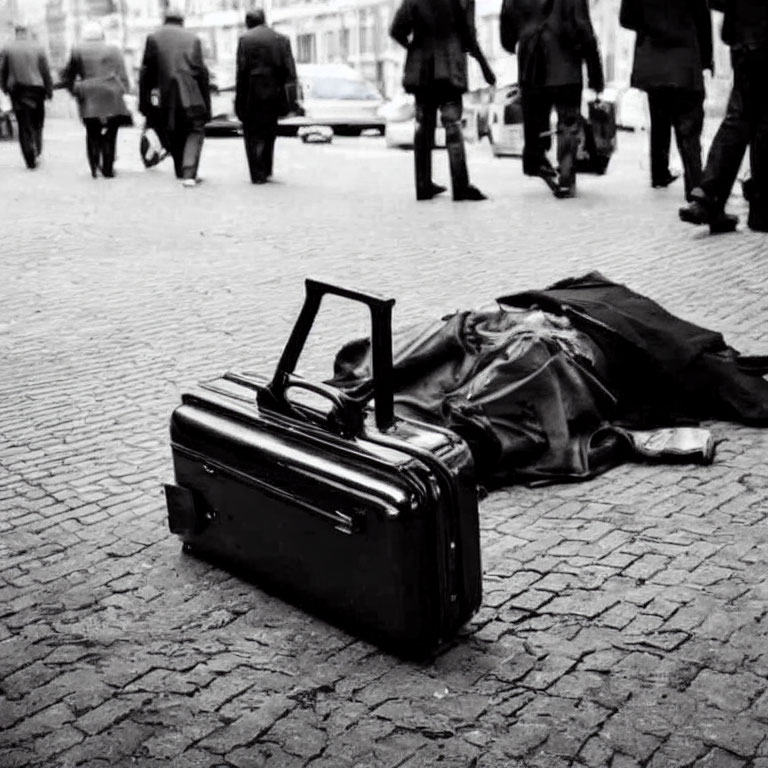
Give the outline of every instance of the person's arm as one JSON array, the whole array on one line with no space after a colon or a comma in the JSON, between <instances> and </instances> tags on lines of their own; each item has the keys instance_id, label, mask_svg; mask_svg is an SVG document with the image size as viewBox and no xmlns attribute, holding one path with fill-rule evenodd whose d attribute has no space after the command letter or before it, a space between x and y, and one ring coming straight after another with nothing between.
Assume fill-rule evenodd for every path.
<instances>
[{"instance_id":1,"label":"person's arm","mask_svg":"<svg viewBox=\"0 0 768 768\"><path fill-rule=\"evenodd\" d=\"M201 39L196 37L193 49L193 60L195 71L195 75L206 109L206 119L210 119L211 111L210 74L204 60Z\"/></svg>"},{"instance_id":2,"label":"person's arm","mask_svg":"<svg viewBox=\"0 0 768 768\"><path fill-rule=\"evenodd\" d=\"M147 39L141 65L139 77L139 110L145 117L150 115L153 110L151 99L151 92L157 85L157 48L155 39L150 35Z\"/></svg>"},{"instance_id":3,"label":"person's arm","mask_svg":"<svg viewBox=\"0 0 768 768\"><path fill-rule=\"evenodd\" d=\"M53 82L48 61L45 53L41 50L38 57L38 65L43 81L46 97L49 101L53 95Z\"/></svg>"},{"instance_id":4,"label":"person's arm","mask_svg":"<svg viewBox=\"0 0 768 768\"><path fill-rule=\"evenodd\" d=\"M696 0L694 8L694 19L701 58L701 64L702 70L710 70L714 75L713 37L712 18L706 0Z\"/></svg>"},{"instance_id":5,"label":"person's arm","mask_svg":"<svg viewBox=\"0 0 768 768\"><path fill-rule=\"evenodd\" d=\"M403 0L395 14L389 31L390 35L398 44L407 49L409 46L410 40L413 30L413 23L409 0Z\"/></svg>"},{"instance_id":6,"label":"person's arm","mask_svg":"<svg viewBox=\"0 0 768 768\"><path fill-rule=\"evenodd\" d=\"M489 85L493 86L496 82L496 78L479 44L477 37L475 18L475 5L474 0L466 0L466 5L464 17L465 31L465 44L467 52L477 61L482 71L484 78Z\"/></svg>"},{"instance_id":7,"label":"person's arm","mask_svg":"<svg viewBox=\"0 0 768 768\"><path fill-rule=\"evenodd\" d=\"M124 58L120 50L115 46L113 53L115 65L116 75L125 93L130 93L130 81L128 76Z\"/></svg>"},{"instance_id":8,"label":"person's arm","mask_svg":"<svg viewBox=\"0 0 768 768\"><path fill-rule=\"evenodd\" d=\"M619 22L621 26L627 29L639 32L643 30L643 25L642 0L622 0L619 13Z\"/></svg>"},{"instance_id":9,"label":"person's arm","mask_svg":"<svg viewBox=\"0 0 768 768\"><path fill-rule=\"evenodd\" d=\"M500 18L500 35L502 47L508 52L514 54L519 40L519 30L515 10L515 0L503 0Z\"/></svg>"},{"instance_id":10,"label":"person's arm","mask_svg":"<svg viewBox=\"0 0 768 768\"><path fill-rule=\"evenodd\" d=\"M60 73L60 86L66 89L74 95L74 88L77 75L77 65L75 52L73 49L66 64Z\"/></svg>"},{"instance_id":11,"label":"person's arm","mask_svg":"<svg viewBox=\"0 0 768 768\"><path fill-rule=\"evenodd\" d=\"M591 20L587 0L578 0L577 10L580 16L579 20L583 38L584 58L586 62L589 88L599 94L604 90L604 74L597 40Z\"/></svg>"},{"instance_id":12,"label":"person's arm","mask_svg":"<svg viewBox=\"0 0 768 768\"><path fill-rule=\"evenodd\" d=\"M236 55L235 99L234 104L236 116L243 122L245 114L245 106L247 102L247 94L248 80L243 39L239 37Z\"/></svg>"},{"instance_id":13,"label":"person's arm","mask_svg":"<svg viewBox=\"0 0 768 768\"><path fill-rule=\"evenodd\" d=\"M2 49L0 52L0 90L7 94L8 92L8 83L9 69L8 58L6 50Z\"/></svg>"}]
</instances>

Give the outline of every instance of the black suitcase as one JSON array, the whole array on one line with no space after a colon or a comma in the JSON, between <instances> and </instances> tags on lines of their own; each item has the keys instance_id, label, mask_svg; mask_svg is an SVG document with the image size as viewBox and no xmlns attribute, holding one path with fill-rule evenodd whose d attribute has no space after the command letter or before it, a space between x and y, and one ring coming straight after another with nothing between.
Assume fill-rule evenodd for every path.
<instances>
[{"instance_id":1,"label":"black suitcase","mask_svg":"<svg viewBox=\"0 0 768 768\"><path fill-rule=\"evenodd\" d=\"M384 648L406 657L423 657L438 649L472 616L481 602L481 567L476 484L471 454L465 442L451 431L393 415L391 313L395 302L307 279L304 305L271 382L250 374L229 373L186 394L172 415L170 430L176 485L166 485L169 528L184 542L184 549L254 578L262 587ZM368 412L364 392L354 396L328 385L310 382L293 374L324 294L331 293L367 304L371 311L373 372L368 394L373 394L375 419ZM328 400L331 409L326 413L286 397L291 389L307 390Z\"/></svg>"},{"instance_id":2,"label":"black suitcase","mask_svg":"<svg viewBox=\"0 0 768 768\"><path fill-rule=\"evenodd\" d=\"M582 127L579 146L577 152L577 171L595 173L602 176L607 170L610 160L616 149L617 143L617 132L616 109L614 102L597 99L589 102L587 118L582 118Z\"/></svg>"}]
</instances>

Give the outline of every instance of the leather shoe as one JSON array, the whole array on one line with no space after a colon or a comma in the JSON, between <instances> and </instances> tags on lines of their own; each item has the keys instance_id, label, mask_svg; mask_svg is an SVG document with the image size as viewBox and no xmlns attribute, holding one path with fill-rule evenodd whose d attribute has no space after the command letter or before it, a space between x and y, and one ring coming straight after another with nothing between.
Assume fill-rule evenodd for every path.
<instances>
[{"instance_id":1,"label":"leather shoe","mask_svg":"<svg viewBox=\"0 0 768 768\"><path fill-rule=\"evenodd\" d=\"M553 190L555 197L559 199L574 198L576 195L576 191L575 184L570 185L566 185L558 184Z\"/></svg>"},{"instance_id":2,"label":"leather shoe","mask_svg":"<svg viewBox=\"0 0 768 768\"><path fill-rule=\"evenodd\" d=\"M679 178L679 174L668 173L666 176L660 179L656 179L652 180L652 188L664 188L668 186Z\"/></svg>"},{"instance_id":3,"label":"leather shoe","mask_svg":"<svg viewBox=\"0 0 768 768\"><path fill-rule=\"evenodd\" d=\"M428 200L448 190L445 186L444 186L431 183L426 190L418 191L416 194L417 200Z\"/></svg>"},{"instance_id":4,"label":"leather shoe","mask_svg":"<svg viewBox=\"0 0 768 768\"><path fill-rule=\"evenodd\" d=\"M479 201L488 199L479 189L470 184L464 189L458 192L454 193L453 199L456 201Z\"/></svg>"},{"instance_id":5,"label":"leather shoe","mask_svg":"<svg viewBox=\"0 0 768 768\"><path fill-rule=\"evenodd\" d=\"M737 216L731 215L724 212L714 212L705 204L700 199L694 198L693 202L679 209L679 216L682 221L696 225L709 225L711 234L719 234L732 232L736 230L739 220Z\"/></svg>"}]
</instances>

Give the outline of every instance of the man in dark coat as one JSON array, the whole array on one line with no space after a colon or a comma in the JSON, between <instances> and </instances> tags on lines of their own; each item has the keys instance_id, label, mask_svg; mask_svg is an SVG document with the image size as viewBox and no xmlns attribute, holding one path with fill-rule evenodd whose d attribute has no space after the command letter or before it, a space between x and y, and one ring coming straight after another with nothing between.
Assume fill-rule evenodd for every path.
<instances>
[{"instance_id":1,"label":"man in dark coat","mask_svg":"<svg viewBox=\"0 0 768 768\"><path fill-rule=\"evenodd\" d=\"M296 78L295 64L288 38L274 31L266 25L263 9L248 11L246 18L247 32L240 38L237 51L237 65L235 111L243 126L245 146L252 183L259 184L265 183L272 174L274 148L278 119L295 106Z\"/></svg>"},{"instance_id":2,"label":"man in dark coat","mask_svg":"<svg viewBox=\"0 0 768 768\"><path fill-rule=\"evenodd\" d=\"M204 137L204 125L210 118L210 99L209 74L203 59L202 46L198 37L192 32L183 28L184 15L180 10L170 7L165 13L165 23L160 29L148 35L141 68L139 86L139 108L150 126L154 128L173 157L176 176L184 186L193 186L198 182L197 173Z\"/></svg>"},{"instance_id":3,"label":"man in dark coat","mask_svg":"<svg viewBox=\"0 0 768 768\"><path fill-rule=\"evenodd\" d=\"M678 177L669 170L671 130L673 126L684 171L685 197L690 200L690 192L702 182L701 137L704 115L703 103L705 95L703 69L713 70L712 31L711 15L706 0L621 0L620 25L637 32L631 85L647 92L650 114L650 149L651 183L654 188L666 187Z\"/></svg>"},{"instance_id":4,"label":"man in dark coat","mask_svg":"<svg viewBox=\"0 0 768 768\"><path fill-rule=\"evenodd\" d=\"M119 126L131 123L130 113L126 107L123 96L129 91L129 82L122 53L117 46L105 43L103 30L97 22L88 22L83 30L81 43L73 48L68 62L61 74L62 83L77 98L80 114L86 129L86 139L87 155L92 177L96 179L99 169L106 178L114 177L115 148Z\"/></svg>"},{"instance_id":5,"label":"man in dark coat","mask_svg":"<svg viewBox=\"0 0 768 768\"><path fill-rule=\"evenodd\" d=\"M44 100L52 98L53 86L48 60L41 46L29 38L29 32L26 26L17 25L15 31L15 40L0 52L0 88L9 95L17 121L19 141L24 161L29 169L35 169L42 150L43 131L45 114Z\"/></svg>"},{"instance_id":6,"label":"man in dark coat","mask_svg":"<svg viewBox=\"0 0 768 768\"><path fill-rule=\"evenodd\" d=\"M482 200L486 197L469 182L461 120L463 106L462 95L467 89L467 53L473 55L481 65L487 82L492 85L496 81L480 50L476 36L473 0L403 0L394 17L390 30L391 37L408 50L402 80L405 92L414 94L416 103L416 124L414 138L416 200L427 200L444 191L445 187L432 183L431 157L438 109L445 132L454 200Z\"/></svg>"},{"instance_id":7,"label":"man in dark coat","mask_svg":"<svg viewBox=\"0 0 768 768\"><path fill-rule=\"evenodd\" d=\"M764 0L710 0L711 7L724 13L722 36L725 43L730 46L734 77L732 89L726 113L710 148L700 187L692 191L693 202L679 210L682 221L694 224L708 224L712 233L733 231L739 222L737 217L725 213L725 208L747 148L751 147L752 176L748 225L753 230L768 232L768 76L768 2Z\"/></svg>"},{"instance_id":8,"label":"man in dark coat","mask_svg":"<svg viewBox=\"0 0 768 768\"><path fill-rule=\"evenodd\" d=\"M524 136L523 173L544 178L558 197L572 197L575 193L575 163L581 128L581 100L583 85L583 63L587 65L588 85L597 93L603 92L604 80L601 60L586 0L503 0L500 22L501 44L510 53L517 53L522 102ZM550 117L553 107L558 115L557 140L558 172L553 168L546 155L551 146Z\"/></svg>"}]
</instances>

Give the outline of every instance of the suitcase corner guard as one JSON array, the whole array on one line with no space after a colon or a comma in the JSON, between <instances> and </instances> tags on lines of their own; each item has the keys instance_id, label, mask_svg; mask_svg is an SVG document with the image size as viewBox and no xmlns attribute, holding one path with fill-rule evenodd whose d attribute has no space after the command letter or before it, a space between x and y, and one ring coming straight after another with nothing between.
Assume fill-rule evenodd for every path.
<instances>
[{"instance_id":1,"label":"suitcase corner guard","mask_svg":"<svg viewBox=\"0 0 768 768\"><path fill-rule=\"evenodd\" d=\"M194 492L186 488L171 484L164 485L168 517L168 523L171 533L184 537L201 534L216 517L215 510L198 501Z\"/></svg>"}]
</instances>

